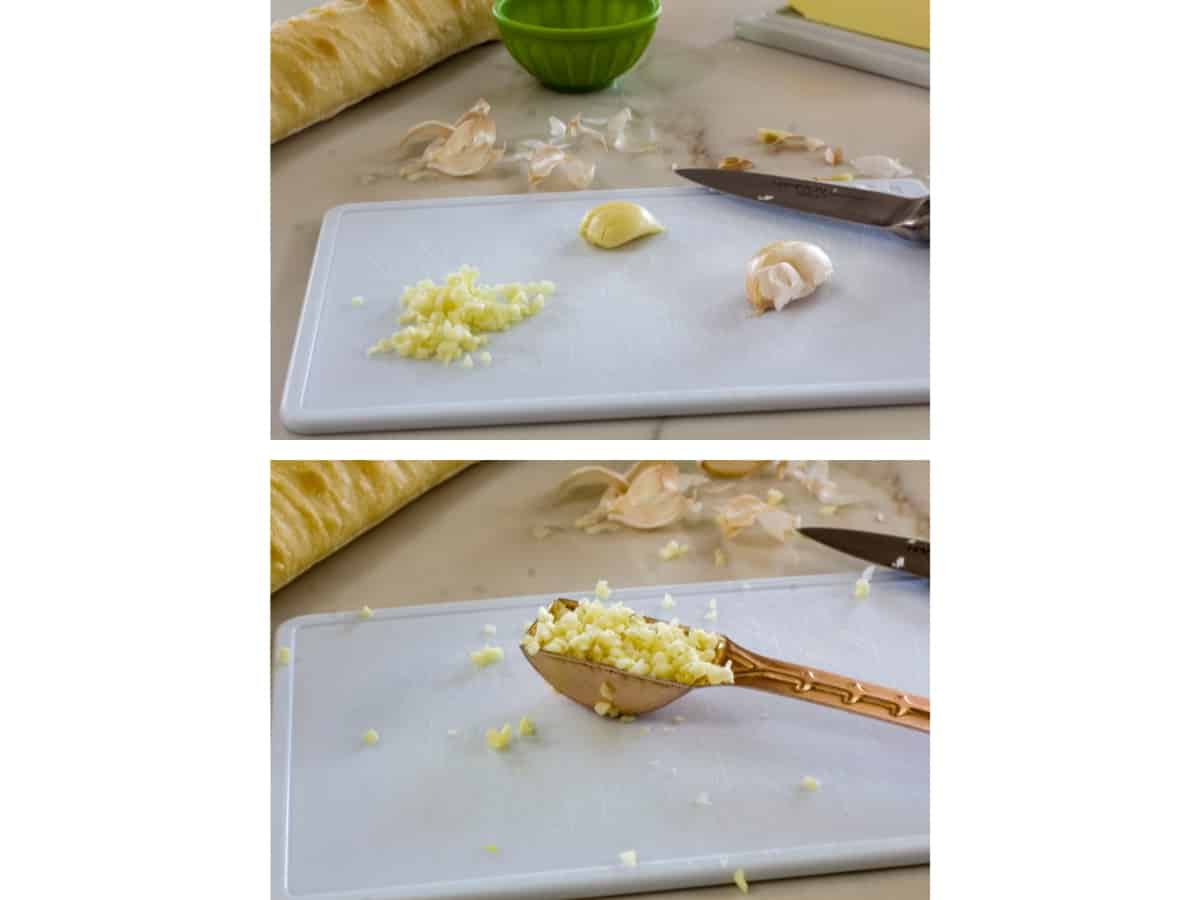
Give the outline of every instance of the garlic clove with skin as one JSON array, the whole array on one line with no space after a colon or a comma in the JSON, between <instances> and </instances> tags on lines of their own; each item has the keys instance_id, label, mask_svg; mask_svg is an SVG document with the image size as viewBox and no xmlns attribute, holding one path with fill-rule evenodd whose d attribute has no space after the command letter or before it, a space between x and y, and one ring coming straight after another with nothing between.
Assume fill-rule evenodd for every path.
<instances>
[{"instance_id":1,"label":"garlic clove with skin","mask_svg":"<svg viewBox=\"0 0 1200 900\"><path fill-rule=\"evenodd\" d=\"M762 248L749 262L745 282L747 300L757 315L772 309L779 310L791 301L809 296L833 274L832 262L820 247L804 241L776 241Z\"/></svg>"}]
</instances>

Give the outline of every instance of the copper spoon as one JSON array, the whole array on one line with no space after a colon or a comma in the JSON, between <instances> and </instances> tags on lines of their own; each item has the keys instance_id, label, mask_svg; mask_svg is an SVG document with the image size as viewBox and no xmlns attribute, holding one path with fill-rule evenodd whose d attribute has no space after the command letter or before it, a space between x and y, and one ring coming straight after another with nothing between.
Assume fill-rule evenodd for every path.
<instances>
[{"instance_id":1,"label":"copper spoon","mask_svg":"<svg viewBox=\"0 0 1200 900\"><path fill-rule=\"evenodd\" d=\"M720 666L731 660L734 679L732 685L685 684L631 674L618 668L542 650L531 656L522 646L522 652L533 667L557 691L591 709L602 698L601 685L607 681L611 689L610 703L623 713L634 715L654 711L685 695L695 687L742 687L770 692L835 708L922 731L929 732L930 710L927 698L801 665L773 659L751 652L721 634L714 662ZM577 601L559 598L549 609L554 618L577 607ZM661 621L644 616L647 622ZM533 633L534 622L527 633Z\"/></svg>"}]
</instances>

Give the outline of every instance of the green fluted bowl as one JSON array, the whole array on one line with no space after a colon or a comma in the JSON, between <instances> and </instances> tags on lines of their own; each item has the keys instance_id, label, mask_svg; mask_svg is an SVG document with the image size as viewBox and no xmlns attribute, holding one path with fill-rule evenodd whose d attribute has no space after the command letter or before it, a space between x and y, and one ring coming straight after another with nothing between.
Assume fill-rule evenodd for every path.
<instances>
[{"instance_id":1,"label":"green fluted bowl","mask_svg":"<svg viewBox=\"0 0 1200 900\"><path fill-rule=\"evenodd\" d=\"M661 0L495 0L493 11L504 44L515 60L544 85L556 91L579 93L607 88L618 77L631 69L643 54L653 35L661 12Z\"/></svg>"}]
</instances>

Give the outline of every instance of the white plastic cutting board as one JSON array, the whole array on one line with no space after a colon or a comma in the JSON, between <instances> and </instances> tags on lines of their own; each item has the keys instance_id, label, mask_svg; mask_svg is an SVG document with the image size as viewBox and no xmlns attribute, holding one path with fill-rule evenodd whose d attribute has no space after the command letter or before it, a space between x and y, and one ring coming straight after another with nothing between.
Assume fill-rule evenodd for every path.
<instances>
[{"instance_id":1,"label":"white plastic cutting board","mask_svg":"<svg viewBox=\"0 0 1200 900\"><path fill-rule=\"evenodd\" d=\"M328 211L320 234L283 396L280 419L292 432L313 433L928 402L929 249L877 230L826 220L692 187L458 198L449 200L352 204ZM372 344L395 331L401 290L425 278L439 280L465 263L478 267L484 283L551 280L559 286L544 312L492 338L493 365L471 369L365 353ZM744 266L761 246L786 237L813 241L828 250L836 274L810 298L772 314L753 317L743 295ZM593 248L577 235L578 224L589 208L613 198L642 202L664 223L668 231L610 252ZM896 190L925 191L918 182L903 182Z\"/></svg>"},{"instance_id":2,"label":"white plastic cutting board","mask_svg":"<svg viewBox=\"0 0 1200 900\"><path fill-rule=\"evenodd\" d=\"M735 688L702 689L629 725L602 718L553 692L521 656L516 640L538 606L554 599L542 596L379 610L368 621L351 614L304 616L281 625L276 642L292 650L292 662L275 671L272 774L273 896L281 898L572 898L727 883L738 866L751 880L928 862L928 734L776 695ZM681 621L700 624L709 599L716 597L721 617L715 627L751 649L928 696L928 586L923 580L887 573L876 576L869 600L853 599L853 576L792 578L615 591L615 598L653 615L665 590L674 595ZM484 730L524 716L534 719L539 733L501 753L486 748ZM506 660L480 671L467 657L490 639L504 648ZM632 848L639 854L637 868L620 867L617 854ZM797 789L805 774L820 779L817 793ZM369 748L360 741L367 728L378 731L380 742ZM711 795L711 807L694 803L701 791ZM485 623L498 627L496 639L481 633Z\"/></svg>"}]
</instances>

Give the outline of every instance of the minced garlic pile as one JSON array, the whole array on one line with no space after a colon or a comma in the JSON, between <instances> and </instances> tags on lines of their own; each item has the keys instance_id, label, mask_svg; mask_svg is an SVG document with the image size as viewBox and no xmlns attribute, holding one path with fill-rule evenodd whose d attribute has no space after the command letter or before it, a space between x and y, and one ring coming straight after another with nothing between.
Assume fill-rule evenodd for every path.
<instances>
[{"instance_id":1,"label":"minced garlic pile","mask_svg":"<svg viewBox=\"0 0 1200 900\"><path fill-rule=\"evenodd\" d=\"M524 649L531 655L543 650L612 666L635 675L649 676L689 685L703 683L712 684L733 683L732 663L721 666L715 664L719 635L694 628L686 630L674 619L669 622L650 622L619 602L607 608L602 602L580 601L576 609L565 611L557 617L544 607L538 610L535 631L523 640Z\"/></svg>"},{"instance_id":2,"label":"minced garlic pile","mask_svg":"<svg viewBox=\"0 0 1200 900\"><path fill-rule=\"evenodd\" d=\"M478 284L479 270L463 265L458 272L448 275L444 286L427 279L405 289L401 299L406 311L397 320L405 327L369 348L369 354L394 352L401 356L419 359L437 359L447 364L461 358L463 367L472 367L474 363L470 354L489 342L486 332L504 332L524 319L535 315L543 309L547 298L557 287L550 281L493 285ZM479 355L486 362L492 358L485 352Z\"/></svg>"}]
</instances>

